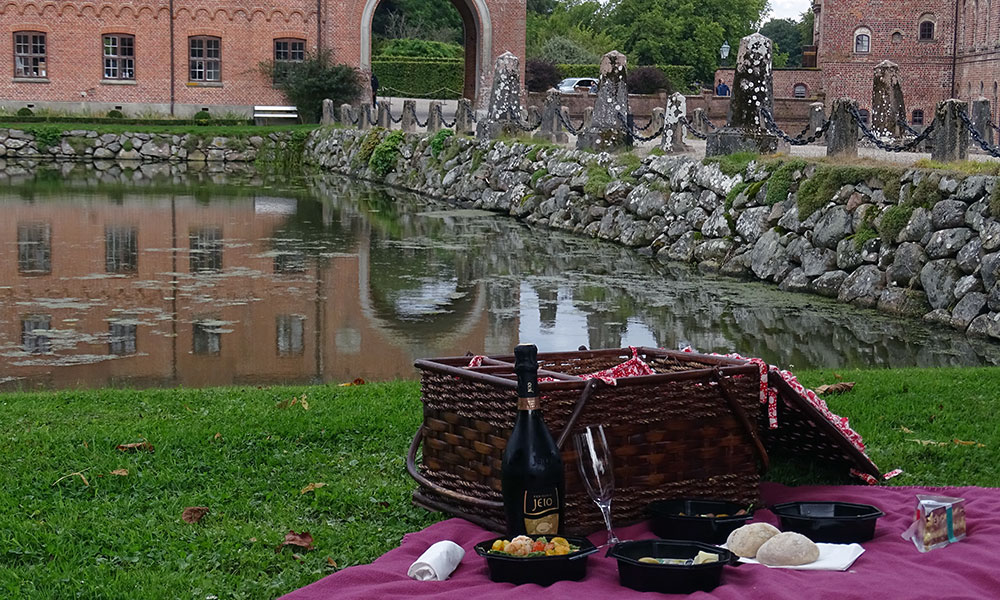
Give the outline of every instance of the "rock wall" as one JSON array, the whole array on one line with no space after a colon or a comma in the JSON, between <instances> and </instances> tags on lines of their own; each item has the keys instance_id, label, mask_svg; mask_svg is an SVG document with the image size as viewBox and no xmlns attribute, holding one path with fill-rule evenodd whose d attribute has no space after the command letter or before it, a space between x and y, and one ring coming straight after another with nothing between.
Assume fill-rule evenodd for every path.
<instances>
[{"instance_id":1,"label":"rock wall","mask_svg":"<svg viewBox=\"0 0 1000 600\"><path fill-rule=\"evenodd\" d=\"M294 148L295 133L291 132L273 132L261 135L223 137L197 134L103 133L90 130L61 130L57 124L40 124L20 129L0 129L0 158L38 158L64 160L113 160L132 161L253 162L264 153L282 152Z\"/></svg>"},{"instance_id":2,"label":"rock wall","mask_svg":"<svg viewBox=\"0 0 1000 600\"><path fill-rule=\"evenodd\" d=\"M306 161L324 168L515 216L528 222L621 243L664 261L694 262L705 271L772 282L784 290L821 294L864 307L930 320L975 335L1000 339L1000 224L991 211L991 202L1000 211L997 177L956 175L927 170L825 166L797 160L750 162L740 173L725 175L717 163L706 164L688 157L608 155L514 142L477 142L468 138L408 134L397 146L395 167L382 178L367 165L386 132L323 128L306 143Z\"/></svg>"}]
</instances>

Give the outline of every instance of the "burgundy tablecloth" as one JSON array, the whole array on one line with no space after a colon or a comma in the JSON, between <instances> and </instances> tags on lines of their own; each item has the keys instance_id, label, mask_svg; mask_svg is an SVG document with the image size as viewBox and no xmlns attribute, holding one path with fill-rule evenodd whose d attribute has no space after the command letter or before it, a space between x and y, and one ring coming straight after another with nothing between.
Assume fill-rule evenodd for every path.
<instances>
[{"instance_id":1,"label":"burgundy tablecloth","mask_svg":"<svg viewBox=\"0 0 1000 600\"><path fill-rule=\"evenodd\" d=\"M725 568L721 585L710 593L699 592L686 597L701 599L782 600L840 599L915 600L1000 599L1000 488L955 487L947 488L843 486L789 487L766 483L762 489L764 502L769 505L796 500L833 500L871 504L880 507L887 515L879 520L874 539L863 544L866 550L848 572L795 571L752 565ZM347 568L285 596L281 600L395 600L509 600L513 598L643 600L658 597L655 593L639 593L619 586L616 561L597 554L590 556L587 578L578 582L559 582L544 589L535 585L518 586L490 582L484 560L474 552L473 545L494 535L462 519L450 519L405 536L401 545L370 564ZM933 493L966 498L968 537L961 542L923 554L900 535L912 521L916 493ZM464 559L448 581L420 582L407 578L406 572L410 564L435 541L451 539L467 550ZM617 530L624 539L655 538L645 522ZM770 511L758 510L754 520L778 523ZM603 532L590 537L596 543L603 542Z\"/></svg>"}]
</instances>

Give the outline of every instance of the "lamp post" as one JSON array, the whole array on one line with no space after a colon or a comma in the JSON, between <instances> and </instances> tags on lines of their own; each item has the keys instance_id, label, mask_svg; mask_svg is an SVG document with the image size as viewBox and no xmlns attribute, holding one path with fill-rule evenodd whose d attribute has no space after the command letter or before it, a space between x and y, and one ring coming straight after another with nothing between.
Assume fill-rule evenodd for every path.
<instances>
[{"instance_id":1,"label":"lamp post","mask_svg":"<svg viewBox=\"0 0 1000 600\"><path fill-rule=\"evenodd\" d=\"M729 55L731 47L728 43L728 41L724 41L724 42L720 49L720 55L723 67L727 67L727 59Z\"/></svg>"}]
</instances>

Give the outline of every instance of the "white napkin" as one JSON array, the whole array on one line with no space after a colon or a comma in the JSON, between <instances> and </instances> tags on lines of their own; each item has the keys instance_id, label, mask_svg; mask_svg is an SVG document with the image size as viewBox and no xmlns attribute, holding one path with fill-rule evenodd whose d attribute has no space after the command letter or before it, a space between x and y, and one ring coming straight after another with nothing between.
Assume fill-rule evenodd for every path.
<instances>
[{"instance_id":1,"label":"white napkin","mask_svg":"<svg viewBox=\"0 0 1000 600\"><path fill-rule=\"evenodd\" d=\"M408 576L419 581L435 580L440 581L446 580L458 565L464 556L465 552L463 548L452 541L444 540L433 544L410 566L407 572Z\"/></svg>"},{"instance_id":2,"label":"white napkin","mask_svg":"<svg viewBox=\"0 0 1000 600\"><path fill-rule=\"evenodd\" d=\"M864 548L857 543L845 544L816 543L819 550L819 558L814 562L802 565L792 566L775 566L770 568L776 568L800 570L812 570L845 571L865 552ZM740 562L751 564L761 564L756 559L740 557Z\"/></svg>"}]
</instances>

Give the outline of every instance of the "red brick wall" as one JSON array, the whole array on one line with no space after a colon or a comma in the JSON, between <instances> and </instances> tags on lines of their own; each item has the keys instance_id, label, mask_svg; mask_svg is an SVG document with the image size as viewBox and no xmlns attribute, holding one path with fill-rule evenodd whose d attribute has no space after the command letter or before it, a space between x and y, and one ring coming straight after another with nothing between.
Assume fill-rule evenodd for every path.
<instances>
[{"instance_id":1,"label":"red brick wall","mask_svg":"<svg viewBox=\"0 0 1000 600\"><path fill-rule=\"evenodd\" d=\"M806 97L813 101L822 96L823 88L823 73L818 69L774 69L773 74L773 93L775 98L794 98L794 87L799 84L804 84L807 89ZM734 69L728 68L716 70L712 87L713 91L720 81L724 81L732 89Z\"/></svg>"},{"instance_id":2,"label":"red brick wall","mask_svg":"<svg viewBox=\"0 0 1000 600\"><path fill-rule=\"evenodd\" d=\"M170 23L169 0L109 0L99 1L5 0L0 7L0 104L13 109L28 103L58 103L59 108L102 112L120 104L131 114L154 108L166 113L170 106ZM209 3L192 0L174 0L174 100L178 114L190 114L203 107L216 107L216 111L244 110L254 105L287 103L281 92L258 69L258 63L272 59L274 38L292 37L306 40L307 51L317 48L317 3L321 10L322 46L331 49L336 61L358 66L360 59L360 36L363 1L305 0L227 0ZM523 57L525 45L525 0L486 0L493 28L492 59L508 50ZM13 32L30 30L47 33L47 82L14 81ZM200 85L188 82L188 36L205 35L221 37L222 85ZM103 82L102 37L106 32L135 35L135 83L113 84Z\"/></svg>"}]
</instances>

